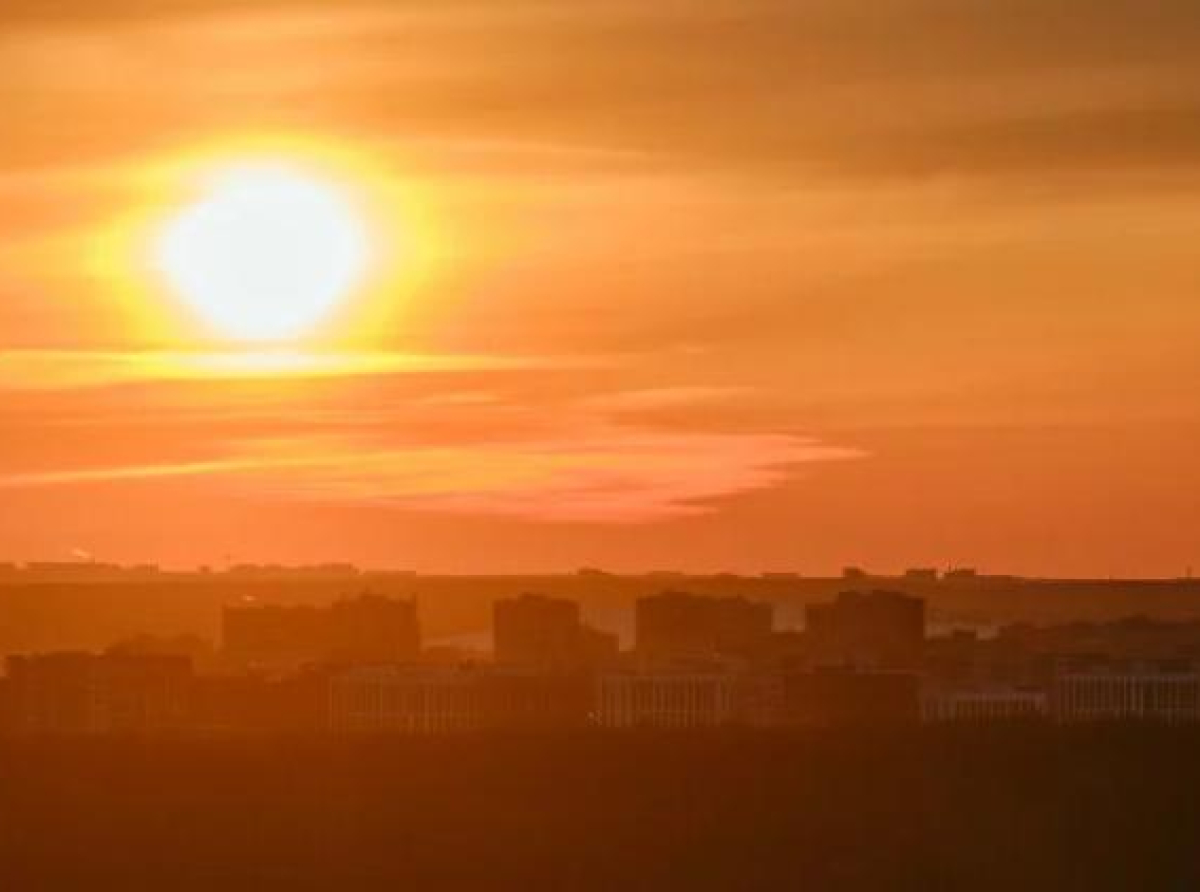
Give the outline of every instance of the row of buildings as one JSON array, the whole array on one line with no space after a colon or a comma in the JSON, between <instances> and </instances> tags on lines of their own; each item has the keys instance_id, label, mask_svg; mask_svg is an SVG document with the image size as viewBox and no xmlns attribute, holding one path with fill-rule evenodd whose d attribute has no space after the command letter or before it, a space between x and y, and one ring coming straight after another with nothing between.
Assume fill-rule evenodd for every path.
<instances>
[{"instance_id":1,"label":"row of buildings","mask_svg":"<svg viewBox=\"0 0 1200 892\"><path fill-rule=\"evenodd\" d=\"M1060 652L1073 640L1096 641L1094 628L1084 638L1016 631L986 641L970 635L927 638L924 603L916 597L886 592L846 592L829 602L807 605L804 630L776 630L771 606L744 599L667 592L637 602L633 647L622 652L616 637L586 624L575 602L531 594L495 603L492 659L468 661L434 659L422 648L417 601L368 595L324 607L236 604L223 610L221 663L202 671L185 655L125 648L102 654L66 653L12 656L0 685L0 727L14 733L227 732L262 729L420 734L503 728L690 728L732 725L775 727L1051 720L1061 722L1142 720L1169 723L1200 722L1200 660L1124 654L1117 661L1094 654ZM1168 640L1139 627L1136 640Z\"/></svg>"},{"instance_id":2,"label":"row of buildings","mask_svg":"<svg viewBox=\"0 0 1200 892\"><path fill-rule=\"evenodd\" d=\"M841 668L771 669L708 665L568 672L486 665L449 667L396 664L315 668L281 677L196 675L186 658L105 654L51 654L10 657L0 695L0 726L10 733L231 732L262 730L429 733L495 729L602 728L690 728L738 725L761 727L884 726L919 723L1053 720L1062 723L1135 720L1177 724L1200 722L1200 675L1194 665L1120 665L1062 672L1048 689L944 689L916 672Z\"/></svg>"},{"instance_id":3,"label":"row of buildings","mask_svg":"<svg viewBox=\"0 0 1200 892\"><path fill-rule=\"evenodd\" d=\"M748 659L800 646L808 663L915 670L920 666L925 634L924 602L918 598L888 592L844 593L831 603L808 605L803 637L776 631L772 605L739 597L707 597L681 592L666 592L636 600L632 656L642 665L736 657ZM419 661L422 651L417 601L366 595L324 607L267 605L250 602L225 607L222 618L223 656L241 668L280 669L316 662L374 663ZM578 603L565 599L527 594L493 603L493 655L496 663L560 669L595 668L617 664L621 657L618 637L584 623Z\"/></svg>"}]
</instances>

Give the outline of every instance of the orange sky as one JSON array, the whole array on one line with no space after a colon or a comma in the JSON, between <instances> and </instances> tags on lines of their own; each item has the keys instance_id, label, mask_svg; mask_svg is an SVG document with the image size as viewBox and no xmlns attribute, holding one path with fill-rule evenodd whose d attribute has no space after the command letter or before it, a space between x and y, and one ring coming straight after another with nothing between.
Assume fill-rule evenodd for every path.
<instances>
[{"instance_id":1,"label":"orange sky","mask_svg":"<svg viewBox=\"0 0 1200 892\"><path fill-rule=\"evenodd\" d=\"M1192 0L870 0L572 0L440 0L346 3L101 0L54 3L7 0L0 20L0 559L57 559L79 549L113 561L333 561L469 572L576 568L830 571L850 562L880 568L962 564L1009 572L1176 575L1200 558L1200 262L1200 14ZM147 267L147 234L184 199L196 168L262 153L321 166L369 207L385 268L321 330L266 364L209 335Z\"/></svg>"}]
</instances>

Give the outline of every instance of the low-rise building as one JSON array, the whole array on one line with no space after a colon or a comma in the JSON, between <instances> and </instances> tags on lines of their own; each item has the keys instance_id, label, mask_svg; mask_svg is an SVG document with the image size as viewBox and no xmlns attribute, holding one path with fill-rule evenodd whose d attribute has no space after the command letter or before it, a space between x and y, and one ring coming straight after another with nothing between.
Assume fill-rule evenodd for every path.
<instances>
[{"instance_id":1,"label":"low-rise building","mask_svg":"<svg viewBox=\"0 0 1200 892\"><path fill-rule=\"evenodd\" d=\"M586 676L508 669L461 667L376 666L352 668L334 675L329 685L331 729L340 732L384 732L414 734L437 734L503 728L548 728L582 726L586 721L590 703L590 688Z\"/></svg>"},{"instance_id":2,"label":"low-rise building","mask_svg":"<svg viewBox=\"0 0 1200 892\"><path fill-rule=\"evenodd\" d=\"M192 663L185 657L64 652L24 656L12 656L7 659L7 707L9 728L19 733L84 734L161 732L183 729L189 725L193 676Z\"/></svg>"},{"instance_id":3,"label":"low-rise building","mask_svg":"<svg viewBox=\"0 0 1200 892\"><path fill-rule=\"evenodd\" d=\"M1055 678L1053 693L1053 712L1056 720L1066 723L1103 721L1146 721L1176 724L1200 722L1200 673L1194 665L1166 665L1138 665L1101 667L1063 672Z\"/></svg>"},{"instance_id":4,"label":"low-rise building","mask_svg":"<svg viewBox=\"0 0 1200 892\"><path fill-rule=\"evenodd\" d=\"M923 721L933 723L1023 721L1044 719L1048 712L1048 697L1045 691L1013 688L940 688L923 692L921 699L921 716Z\"/></svg>"},{"instance_id":5,"label":"low-rise building","mask_svg":"<svg viewBox=\"0 0 1200 892\"><path fill-rule=\"evenodd\" d=\"M737 715L735 675L719 670L662 669L664 670L611 672L599 674L596 681L594 723L605 728L688 728L717 726L733 722Z\"/></svg>"},{"instance_id":6,"label":"low-rise building","mask_svg":"<svg viewBox=\"0 0 1200 892\"><path fill-rule=\"evenodd\" d=\"M914 723L919 719L920 705L919 695L920 679L915 673L903 671L846 669L836 668L783 672L777 685L781 699L774 712L774 724L806 726L884 725Z\"/></svg>"}]
</instances>

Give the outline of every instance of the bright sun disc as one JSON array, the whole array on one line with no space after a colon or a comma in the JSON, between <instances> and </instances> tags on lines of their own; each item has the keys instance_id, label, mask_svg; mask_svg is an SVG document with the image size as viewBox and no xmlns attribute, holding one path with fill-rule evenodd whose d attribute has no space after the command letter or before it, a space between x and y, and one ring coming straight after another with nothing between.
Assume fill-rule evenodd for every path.
<instances>
[{"instance_id":1,"label":"bright sun disc","mask_svg":"<svg viewBox=\"0 0 1200 892\"><path fill-rule=\"evenodd\" d=\"M350 203L333 185L300 172L274 166L250 166L227 170L213 178L204 197L184 209L163 229L155 258L164 275L183 300L221 335L245 341L279 341L307 334L351 292L365 273L368 257L367 231Z\"/></svg>"}]
</instances>

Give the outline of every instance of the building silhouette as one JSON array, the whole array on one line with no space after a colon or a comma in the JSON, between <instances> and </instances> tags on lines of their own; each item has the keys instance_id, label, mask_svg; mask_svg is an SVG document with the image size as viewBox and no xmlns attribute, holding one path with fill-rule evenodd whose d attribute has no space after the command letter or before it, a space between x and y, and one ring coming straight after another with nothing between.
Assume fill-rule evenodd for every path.
<instances>
[{"instance_id":1,"label":"building silhouette","mask_svg":"<svg viewBox=\"0 0 1200 892\"><path fill-rule=\"evenodd\" d=\"M1200 722L1200 672L1194 664L1177 661L1162 661L1154 663L1113 663L1066 669L1058 674L1054 680L1052 695L1054 718L1062 723L1130 721L1180 724Z\"/></svg>"},{"instance_id":2,"label":"building silhouette","mask_svg":"<svg viewBox=\"0 0 1200 892\"><path fill-rule=\"evenodd\" d=\"M25 656L10 656L7 660L7 719L10 728L18 733L59 734L143 733L179 730L189 726L191 718L191 688L194 678L191 663L187 658L171 656L139 656L64 652Z\"/></svg>"},{"instance_id":3,"label":"building silhouette","mask_svg":"<svg viewBox=\"0 0 1200 892\"><path fill-rule=\"evenodd\" d=\"M886 725L916 723L920 717L920 676L913 672L889 670L841 668L751 670L738 674L737 703L740 721L759 727L817 727Z\"/></svg>"},{"instance_id":4,"label":"building silhouette","mask_svg":"<svg viewBox=\"0 0 1200 892\"><path fill-rule=\"evenodd\" d=\"M350 668L332 676L329 691L329 720L332 730L343 733L384 732L410 734L436 734L505 728L514 729L565 728L585 725L590 707L591 690L586 675L491 667L448 667L374 666Z\"/></svg>"},{"instance_id":5,"label":"building silhouette","mask_svg":"<svg viewBox=\"0 0 1200 892\"><path fill-rule=\"evenodd\" d=\"M665 669L601 673L596 680L595 724L608 728L693 728L719 726L734 721L737 715L737 680L733 674L719 669Z\"/></svg>"},{"instance_id":6,"label":"building silhouette","mask_svg":"<svg viewBox=\"0 0 1200 892\"><path fill-rule=\"evenodd\" d=\"M977 723L995 721L1041 720L1047 717L1049 707L1048 694L1043 690L1026 688L991 686L957 687L935 687L922 693L921 702L922 721L932 723Z\"/></svg>"},{"instance_id":7,"label":"building silhouette","mask_svg":"<svg viewBox=\"0 0 1200 892\"><path fill-rule=\"evenodd\" d=\"M498 663L529 666L565 668L600 665L613 662L619 650L617 637L592 628L582 622L579 605L575 601L532 594L524 594L517 598L497 600L493 606L493 634L495 659Z\"/></svg>"},{"instance_id":8,"label":"building silhouette","mask_svg":"<svg viewBox=\"0 0 1200 892\"><path fill-rule=\"evenodd\" d=\"M222 615L222 639L224 656L236 665L285 669L311 662L373 663L414 661L419 657L420 633L415 600L397 599L367 594L356 598L338 601L327 607L248 604L225 606Z\"/></svg>"},{"instance_id":9,"label":"building silhouette","mask_svg":"<svg viewBox=\"0 0 1200 892\"><path fill-rule=\"evenodd\" d=\"M833 602L808 605L805 612L807 641L812 661L818 665L852 666L885 669L916 669L921 665L925 635L925 603L922 599L897 592L873 591L864 593L851 591L841 593Z\"/></svg>"},{"instance_id":10,"label":"building silhouette","mask_svg":"<svg viewBox=\"0 0 1200 892\"><path fill-rule=\"evenodd\" d=\"M635 610L635 646L638 656L650 660L683 660L726 654L743 653L761 645L771 636L773 625L773 605L736 597L714 598L679 592L667 592L637 600Z\"/></svg>"}]
</instances>

